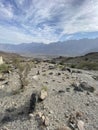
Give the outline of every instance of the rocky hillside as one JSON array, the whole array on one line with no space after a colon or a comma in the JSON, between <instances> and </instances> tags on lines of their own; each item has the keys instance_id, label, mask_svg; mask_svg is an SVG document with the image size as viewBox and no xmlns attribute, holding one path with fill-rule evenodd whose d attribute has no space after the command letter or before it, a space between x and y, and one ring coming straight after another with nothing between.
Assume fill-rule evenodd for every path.
<instances>
[{"instance_id":1,"label":"rocky hillside","mask_svg":"<svg viewBox=\"0 0 98 130\"><path fill-rule=\"evenodd\" d=\"M45 60L29 59L23 59L13 58L11 62L7 60L6 68L6 72L4 67L0 65L0 130L57 130L98 130L98 71L81 70L79 69L71 68L64 66L62 67L60 63L53 64Z\"/></svg>"}]
</instances>

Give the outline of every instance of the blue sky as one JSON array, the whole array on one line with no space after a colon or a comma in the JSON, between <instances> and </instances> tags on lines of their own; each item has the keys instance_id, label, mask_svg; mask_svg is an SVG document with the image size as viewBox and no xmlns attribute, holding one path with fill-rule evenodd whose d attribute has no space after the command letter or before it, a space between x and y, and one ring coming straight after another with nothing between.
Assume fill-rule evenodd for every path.
<instances>
[{"instance_id":1,"label":"blue sky","mask_svg":"<svg viewBox=\"0 0 98 130\"><path fill-rule=\"evenodd\" d=\"M52 42L61 41L72 39L87 38L94 38L98 36L98 0L0 0L0 43L10 43L17 44L22 43L39 42L48 43Z\"/></svg>"}]
</instances>

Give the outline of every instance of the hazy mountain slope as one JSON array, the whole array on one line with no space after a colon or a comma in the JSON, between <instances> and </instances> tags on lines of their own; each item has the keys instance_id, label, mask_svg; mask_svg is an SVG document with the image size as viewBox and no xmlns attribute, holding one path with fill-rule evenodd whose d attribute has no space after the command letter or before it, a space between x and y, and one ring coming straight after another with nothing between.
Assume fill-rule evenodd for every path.
<instances>
[{"instance_id":1,"label":"hazy mountain slope","mask_svg":"<svg viewBox=\"0 0 98 130\"><path fill-rule=\"evenodd\" d=\"M85 54L91 52L95 51L94 50L98 51L98 38L94 39L85 39L75 40L71 40L63 42L58 42L49 44L37 43L27 43L29 44L23 43L18 45L4 44L0 44L0 50L3 51L14 52L19 53L34 54L47 54L45 55L49 54L48 55L52 54L53 55L64 55L73 56Z\"/></svg>"}]
</instances>

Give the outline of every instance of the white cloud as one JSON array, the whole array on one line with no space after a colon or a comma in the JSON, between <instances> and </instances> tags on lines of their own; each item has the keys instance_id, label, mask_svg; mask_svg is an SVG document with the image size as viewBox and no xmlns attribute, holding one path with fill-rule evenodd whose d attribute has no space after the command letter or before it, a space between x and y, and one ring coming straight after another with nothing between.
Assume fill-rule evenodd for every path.
<instances>
[{"instance_id":1,"label":"white cloud","mask_svg":"<svg viewBox=\"0 0 98 130\"><path fill-rule=\"evenodd\" d=\"M74 33L85 32L89 32L98 31L98 16L97 18L98 14L98 1L95 0L94 3L91 1L87 1L79 8L78 12L72 12L74 13L72 19L71 17L69 22L68 20L64 25L63 18L61 22L64 26L64 30L63 33L71 34Z\"/></svg>"},{"instance_id":2,"label":"white cloud","mask_svg":"<svg viewBox=\"0 0 98 130\"><path fill-rule=\"evenodd\" d=\"M61 38L65 36L65 39L69 39L73 38L75 33L86 32L93 32L98 31L98 1L96 0L81 0L83 1L77 0L47 0L49 1L43 0L29 0L31 1L25 0L19 0L21 1L16 0L16 4L17 4L17 8L15 7L16 5L10 3L6 6L0 2L0 17L3 21L4 20L6 19L9 23L9 19L12 20L11 22L13 23L13 18L14 20L14 24L9 25L11 26L0 25L0 39L4 39L5 36L5 40L6 41L11 41L16 43L27 42L31 42L33 41L38 42L42 42L46 43L53 42L61 40ZM17 11L19 10L20 12ZM3 41L4 41L4 40L0 40Z\"/></svg>"},{"instance_id":3,"label":"white cloud","mask_svg":"<svg viewBox=\"0 0 98 130\"><path fill-rule=\"evenodd\" d=\"M8 5L6 8L1 2L0 5L0 16L1 16L5 18L12 18L13 16L13 11L11 5Z\"/></svg>"}]
</instances>

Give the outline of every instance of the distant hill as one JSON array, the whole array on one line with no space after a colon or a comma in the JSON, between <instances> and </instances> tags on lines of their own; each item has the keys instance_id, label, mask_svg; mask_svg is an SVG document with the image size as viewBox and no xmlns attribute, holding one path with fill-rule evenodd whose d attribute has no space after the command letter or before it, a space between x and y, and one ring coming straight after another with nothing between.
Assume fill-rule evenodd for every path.
<instances>
[{"instance_id":1,"label":"distant hill","mask_svg":"<svg viewBox=\"0 0 98 130\"><path fill-rule=\"evenodd\" d=\"M0 49L1 51L12 52L21 54L34 55L32 54L45 55L55 55L70 56L74 56L83 55L90 52L94 52L94 51L98 52L98 38L94 39L84 39L76 40L72 40L61 42L57 42L49 44L37 43L23 43L18 45L6 44L0 44Z\"/></svg>"}]
</instances>

